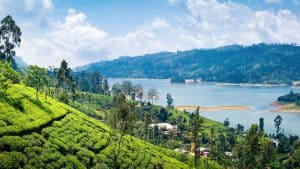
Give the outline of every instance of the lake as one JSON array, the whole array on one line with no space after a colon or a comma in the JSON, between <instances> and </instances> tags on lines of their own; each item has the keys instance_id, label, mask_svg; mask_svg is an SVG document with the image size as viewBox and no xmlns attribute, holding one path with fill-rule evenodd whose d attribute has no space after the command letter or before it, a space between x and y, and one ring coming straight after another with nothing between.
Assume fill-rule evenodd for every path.
<instances>
[{"instance_id":1,"label":"lake","mask_svg":"<svg viewBox=\"0 0 300 169\"><path fill-rule=\"evenodd\" d=\"M244 125L246 130L252 123L258 123L260 117L264 117L264 124L265 130L269 133L275 133L274 123L274 119L278 114L282 116L283 120L281 126L285 133L290 134L296 134L300 136L300 113L294 113L272 112L275 108L269 104L276 101L277 97L288 93L292 90L295 92L300 92L300 87L284 86L265 86L261 87L255 86L222 85L205 83L197 84L177 84L171 83L169 79L144 79L122 78L109 78L109 84L111 85L118 82L120 83L125 80L129 80L134 84L141 84L146 90L152 87L156 88L159 92L159 99L154 103L156 104L164 106L166 105L166 96L169 92L173 97L175 106L184 105L214 106L231 105L239 105L248 106L252 108L251 110L218 111L216 112L201 112L202 116L218 121L222 122L227 118L228 118L232 127L236 127L237 123Z\"/></svg>"}]
</instances>

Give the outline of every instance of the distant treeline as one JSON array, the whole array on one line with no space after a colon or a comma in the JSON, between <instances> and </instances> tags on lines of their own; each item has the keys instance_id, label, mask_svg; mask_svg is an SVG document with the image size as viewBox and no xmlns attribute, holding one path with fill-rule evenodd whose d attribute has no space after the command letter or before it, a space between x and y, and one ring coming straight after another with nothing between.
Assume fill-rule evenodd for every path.
<instances>
[{"instance_id":1,"label":"distant treeline","mask_svg":"<svg viewBox=\"0 0 300 169\"><path fill-rule=\"evenodd\" d=\"M203 81L214 82L243 83L268 83L272 84L285 83L290 83L293 81L300 80L300 46L275 44L258 44L251 46L243 46L235 45L211 49L199 49L174 53L170 52L165 52L134 57L123 57L110 61L104 61L91 64L78 68L77 71L98 71L107 77L119 77L123 78L127 77L142 78L171 78L173 82L184 82L184 79L202 79Z\"/></svg>"},{"instance_id":2,"label":"distant treeline","mask_svg":"<svg viewBox=\"0 0 300 169\"><path fill-rule=\"evenodd\" d=\"M278 97L277 101L282 102L290 103L294 103L300 106L300 93L295 93L292 91L290 91L290 93L286 95Z\"/></svg>"}]
</instances>

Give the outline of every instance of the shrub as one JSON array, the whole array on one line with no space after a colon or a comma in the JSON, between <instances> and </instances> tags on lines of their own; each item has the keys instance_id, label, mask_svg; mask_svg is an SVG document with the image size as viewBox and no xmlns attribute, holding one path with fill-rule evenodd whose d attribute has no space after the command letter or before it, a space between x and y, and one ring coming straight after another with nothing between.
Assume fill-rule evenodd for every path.
<instances>
[{"instance_id":1,"label":"shrub","mask_svg":"<svg viewBox=\"0 0 300 169\"><path fill-rule=\"evenodd\" d=\"M70 103L69 102L67 94L64 92L63 92L59 95L58 99L60 99L58 100L66 104Z\"/></svg>"},{"instance_id":2,"label":"shrub","mask_svg":"<svg viewBox=\"0 0 300 169\"><path fill-rule=\"evenodd\" d=\"M4 153L0 153L0 168L3 169L7 169L22 168L24 165L26 161L26 158L22 153L18 152L2 152Z\"/></svg>"}]
</instances>

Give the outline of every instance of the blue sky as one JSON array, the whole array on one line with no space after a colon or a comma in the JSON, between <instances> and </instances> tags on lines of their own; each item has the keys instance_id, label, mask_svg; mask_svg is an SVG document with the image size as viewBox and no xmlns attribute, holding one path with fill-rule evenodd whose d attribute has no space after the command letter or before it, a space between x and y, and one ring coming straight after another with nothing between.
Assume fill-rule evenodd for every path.
<instances>
[{"instance_id":1,"label":"blue sky","mask_svg":"<svg viewBox=\"0 0 300 169\"><path fill-rule=\"evenodd\" d=\"M74 67L97 61L114 59L120 56L132 56L163 51L187 50L197 48L210 48L233 44L250 45L256 43L293 43L300 44L300 0L182 0L100 0L94 1L88 0L0 0L0 14L1 18L8 14L13 16L23 33L21 47L17 49L17 55L21 56L27 63L45 66L58 65L61 59L65 59Z\"/></svg>"}]
</instances>

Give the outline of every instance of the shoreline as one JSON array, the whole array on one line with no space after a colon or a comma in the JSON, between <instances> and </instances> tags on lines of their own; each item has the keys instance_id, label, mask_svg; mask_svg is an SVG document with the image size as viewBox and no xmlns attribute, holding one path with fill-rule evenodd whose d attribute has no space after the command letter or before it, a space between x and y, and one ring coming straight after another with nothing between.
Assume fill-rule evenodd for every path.
<instances>
[{"instance_id":1,"label":"shoreline","mask_svg":"<svg viewBox=\"0 0 300 169\"><path fill-rule=\"evenodd\" d=\"M206 111L211 112L227 110L232 110L230 111L237 110L249 110L252 108L248 106L219 106L211 107L197 106L187 105L183 105L181 106L176 106L175 109L181 111L185 111L183 110L190 111L194 111L198 108L196 107L200 107L199 111Z\"/></svg>"},{"instance_id":2,"label":"shoreline","mask_svg":"<svg viewBox=\"0 0 300 169\"><path fill-rule=\"evenodd\" d=\"M171 78L149 78L143 77L139 78L133 77L111 77L107 79L125 79L130 81L131 80L166 80L170 82L172 84L208 84L222 86L234 86L251 87L284 87L289 86L296 87L300 87L300 85L298 84L294 84L280 83L276 84L266 83L236 83L218 82L203 81L195 82L181 82L175 83L177 82L171 82Z\"/></svg>"},{"instance_id":3,"label":"shoreline","mask_svg":"<svg viewBox=\"0 0 300 169\"><path fill-rule=\"evenodd\" d=\"M284 104L277 101L273 102L270 105L276 108L275 110L272 110L272 112L277 112L292 113L300 113L300 106L296 106L294 103L290 103Z\"/></svg>"}]
</instances>

